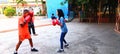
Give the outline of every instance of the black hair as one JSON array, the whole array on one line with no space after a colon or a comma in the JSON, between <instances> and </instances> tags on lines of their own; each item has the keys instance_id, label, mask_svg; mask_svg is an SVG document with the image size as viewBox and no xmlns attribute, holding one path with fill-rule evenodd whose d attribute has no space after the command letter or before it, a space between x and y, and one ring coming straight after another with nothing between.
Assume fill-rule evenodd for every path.
<instances>
[{"instance_id":1,"label":"black hair","mask_svg":"<svg viewBox=\"0 0 120 54\"><path fill-rule=\"evenodd\" d=\"M54 15L53 12L52 15Z\"/></svg>"},{"instance_id":2,"label":"black hair","mask_svg":"<svg viewBox=\"0 0 120 54\"><path fill-rule=\"evenodd\" d=\"M29 13L29 10L25 9L23 12L23 14L28 13Z\"/></svg>"},{"instance_id":3,"label":"black hair","mask_svg":"<svg viewBox=\"0 0 120 54\"><path fill-rule=\"evenodd\" d=\"M64 16L64 14L62 10L62 9L57 9L58 16L59 20L62 16L65 20Z\"/></svg>"}]
</instances>

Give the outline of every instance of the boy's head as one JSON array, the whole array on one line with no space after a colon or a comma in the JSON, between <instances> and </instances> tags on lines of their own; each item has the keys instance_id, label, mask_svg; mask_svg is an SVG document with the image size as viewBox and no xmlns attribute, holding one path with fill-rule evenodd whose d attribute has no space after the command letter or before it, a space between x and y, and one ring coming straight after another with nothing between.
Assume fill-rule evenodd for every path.
<instances>
[{"instance_id":1,"label":"boy's head","mask_svg":"<svg viewBox=\"0 0 120 54\"><path fill-rule=\"evenodd\" d=\"M52 17L54 15L52 12Z\"/></svg>"},{"instance_id":2,"label":"boy's head","mask_svg":"<svg viewBox=\"0 0 120 54\"><path fill-rule=\"evenodd\" d=\"M23 12L24 17L25 16L29 15L29 10L25 9Z\"/></svg>"}]
</instances>

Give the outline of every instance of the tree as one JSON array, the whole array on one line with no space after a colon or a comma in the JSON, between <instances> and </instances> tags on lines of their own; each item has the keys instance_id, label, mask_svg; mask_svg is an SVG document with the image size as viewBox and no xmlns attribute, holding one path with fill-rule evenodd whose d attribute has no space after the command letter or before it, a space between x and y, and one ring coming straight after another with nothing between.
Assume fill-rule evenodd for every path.
<instances>
[{"instance_id":1,"label":"tree","mask_svg":"<svg viewBox=\"0 0 120 54\"><path fill-rule=\"evenodd\" d=\"M16 0L17 4L17 5L22 4L22 6L26 6L24 5L27 4L27 2L23 0Z\"/></svg>"},{"instance_id":2,"label":"tree","mask_svg":"<svg viewBox=\"0 0 120 54\"><path fill-rule=\"evenodd\" d=\"M89 2L89 0L63 0L65 1L61 2L61 5L63 5L68 2L69 4L71 2L75 5L80 6L82 3L82 8L84 8L84 4L90 3Z\"/></svg>"},{"instance_id":3,"label":"tree","mask_svg":"<svg viewBox=\"0 0 120 54\"><path fill-rule=\"evenodd\" d=\"M45 1L41 0L42 5L42 9L41 14L44 15L46 14L46 7L45 3L46 5Z\"/></svg>"},{"instance_id":4,"label":"tree","mask_svg":"<svg viewBox=\"0 0 120 54\"><path fill-rule=\"evenodd\" d=\"M38 7L38 0L35 0L35 1Z\"/></svg>"},{"instance_id":5,"label":"tree","mask_svg":"<svg viewBox=\"0 0 120 54\"><path fill-rule=\"evenodd\" d=\"M120 0L64 0L65 1L61 2L61 5L63 5L68 2L69 4L67 5L71 5L72 2L72 6L71 9L69 7L67 8L71 10L69 11L71 11L72 8L72 11L77 12L81 11L79 10L84 10L86 17L90 17L96 19L94 20L99 20L97 21L99 24L100 20L102 22L101 20L104 20L103 18L107 18L105 20L108 20L109 22L114 22L115 20L117 10L116 12L116 10L118 3L119 2L116 2ZM79 9L76 11L74 10ZM109 20L108 19L109 17Z\"/></svg>"},{"instance_id":6,"label":"tree","mask_svg":"<svg viewBox=\"0 0 120 54\"><path fill-rule=\"evenodd\" d=\"M65 1L61 2L61 5L63 5L68 2L68 9L69 11L73 11L74 12L74 16L79 17L80 17L80 12L81 10L85 12L85 15L87 11L85 10L87 10L89 6L87 6L89 2L89 0L63 0ZM69 13L70 15L70 12Z\"/></svg>"}]
</instances>

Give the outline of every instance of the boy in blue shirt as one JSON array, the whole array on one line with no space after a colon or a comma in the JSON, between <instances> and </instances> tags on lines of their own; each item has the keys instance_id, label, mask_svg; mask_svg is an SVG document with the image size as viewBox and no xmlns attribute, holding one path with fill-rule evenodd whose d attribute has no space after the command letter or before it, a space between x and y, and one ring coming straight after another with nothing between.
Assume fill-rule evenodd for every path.
<instances>
[{"instance_id":1,"label":"boy in blue shirt","mask_svg":"<svg viewBox=\"0 0 120 54\"><path fill-rule=\"evenodd\" d=\"M59 21L58 20L54 15L53 13L51 17L52 21L52 25L55 26L57 24L59 24Z\"/></svg>"},{"instance_id":2,"label":"boy in blue shirt","mask_svg":"<svg viewBox=\"0 0 120 54\"><path fill-rule=\"evenodd\" d=\"M54 15L53 13L51 17L53 21L53 19L57 19Z\"/></svg>"}]
</instances>

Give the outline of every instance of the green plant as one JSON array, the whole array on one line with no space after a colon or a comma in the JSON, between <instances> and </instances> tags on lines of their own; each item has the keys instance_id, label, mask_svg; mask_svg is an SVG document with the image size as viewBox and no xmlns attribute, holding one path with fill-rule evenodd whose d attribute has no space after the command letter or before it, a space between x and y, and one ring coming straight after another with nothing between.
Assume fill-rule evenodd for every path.
<instances>
[{"instance_id":1,"label":"green plant","mask_svg":"<svg viewBox=\"0 0 120 54\"><path fill-rule=\"evenodd\" d=\"M19 4L23 4L21 5L24 6L28 3L26 1L22 0L16 0L17 5Z\"/></svg>"},{"instance_id":2,"label":"green plant","mask_svg":"<svg viewBox=\"0 0 120 54\"><path fill-rule=\"evenodd\" d=\"M20 12L18 12L18 15L21 16L23 14Z\"/></svg>"},{"instance_id":3,"label":"green plant","mask_svg":"<svg viewBox=\"0 0 120 54\"><path fill-rule=\"evenodd\" d=\"M13 16L16 12L16 11L13 7L9 6L5 8L4 12L5 16Z\"/></svg>"},{"instance_id":4,"label":"green plant","mask_svg":"<svg viewBox=\"0 0 120 54\"><path fill-rule=\"evenodd\" d=\"M40 12L37 12L38 17L40 14Z\"/></svg>"},{"instance_id":5,"label":"green plant","mask_svg":"<svg viewBox=\"0 0 120 54\"><path fill-rule=\"evenodd\" d=\"M65 0L59 4L63 5L66 4L68 2L70 2L74 3L74 4L79 6L79 5L88 3L90 1L88 0Z\"/></svg>"}]
</instances>

